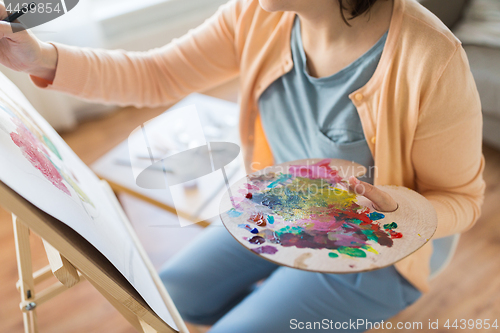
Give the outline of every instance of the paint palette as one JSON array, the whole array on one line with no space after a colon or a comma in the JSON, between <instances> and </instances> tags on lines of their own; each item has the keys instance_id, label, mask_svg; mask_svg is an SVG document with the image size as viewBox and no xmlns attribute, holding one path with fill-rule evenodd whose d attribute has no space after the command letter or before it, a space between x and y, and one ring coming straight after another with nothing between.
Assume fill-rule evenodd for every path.
<instances>
[{"instance_id":1,"label":"paint palette","mask_svg":"<svg viewBox=\"0 0 500 333\"><path fill-rule=\"evenodd\" d=\"M352 273L379 269L393 264L417 250L431 238L437 228L437 216L433 207L423 196L405 187L393 186L376 186L391 195L398 204L398 209L393 212L379 212L374 209L370 200L347 190L347 178L352 175L359 177L367 171L364 167L356 163L335 159L310 159L290 162L270 167L249 175L232 185L224 195L221 202L220 215L223 223L230 233L244 246L256 254L278 264L310 271L329 273Z\"/></svg>"}]
</instances>

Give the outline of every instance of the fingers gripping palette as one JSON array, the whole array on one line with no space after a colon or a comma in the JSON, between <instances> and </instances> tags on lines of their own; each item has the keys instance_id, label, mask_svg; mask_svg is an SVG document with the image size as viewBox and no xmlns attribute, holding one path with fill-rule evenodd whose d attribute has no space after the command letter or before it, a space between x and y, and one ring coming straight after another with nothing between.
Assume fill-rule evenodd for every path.
<instances>
[{"instance_id":1,"label":"fingers gripping palette","mask_svg":"<svg viewBox=\"0 0 500 333\"><path fill-rule=\"evenodd\" d=\"M437 228L437 218L434 208L423 196L405 187L391 186L376 186L392 196L399 206L395 212L377 212L369 200L348 190L347 176L358 176L366 170L361 166L344 160L311 159L291 162L270 167L249 175L232 185L222 198L220 212L223 223L230 233L244 246L256 254L278 264L310 271L330 273L354 273L382 268L393 264L417 250L431 238Z\"/></svg>"}]
</instances>

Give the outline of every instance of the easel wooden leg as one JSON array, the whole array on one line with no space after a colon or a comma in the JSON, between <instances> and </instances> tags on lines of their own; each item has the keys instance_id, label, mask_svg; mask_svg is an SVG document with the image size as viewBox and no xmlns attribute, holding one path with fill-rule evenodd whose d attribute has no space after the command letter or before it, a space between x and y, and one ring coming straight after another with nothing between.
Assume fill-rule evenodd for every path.
<instances>
[{"instance_id":1,"label":"easel wooden leg","mask_svg":"<svg viewBox=\"0 0 500 333\"><path fill-rule=\"evenodd\" d=\"M16 252L18 267L19 280L16 285L21 295L21 300L20 307L23 316L24 328L25 333L38 333L36 307L51 299L79 282L83 279L74 266L55 249L50 244L43 240L44 245L50 265L39 270L33 274L30 242L29 237L30 231L13 213L12 217L13 221ZM52 276L54 276L60 281L44 289L35 295L35 284L46 280Z\"/></svg>"},{"instance_id":2,"label":"easel wooden leg","mask_svg":"<svg viewBox=\"0 0 500 333\"><path fill-rule=\"evenodd\" d=\"M20 293L21 300L20 307L22 313L25 333L38 333L36 309L42 304L68 289L68 287L88 277L98 290L123 314L127 313L126 317L141 332L176 333L174 329L162 320L141 298L137 291L127 283L123 283L123 277L112 264L104 260L99 252L87 242L82 241L82 237L62 226L60 222L36 208L0 181L0 201L9 210L18 214L23 220L18 219L16 215L12 215L19 279L16 286ZM30 240L30 229L48 241L43 243L51 264L33 273ZM184 323L178 314L169 297L165 298L160 287L159 291L168 309L172 314L172 306L174 320L182 333L188 333L187 329L183 330ZM60 280L51 285L35 292L35 288L42 282L46 281L54 276ZM159 279L150 262L146 260L146 265L153 278ZM84 271L86 275L81 275L80 268ZM55 248L48 244L55 244Z\"/></svg>"},{"instance_id":3,"label":"easel wooden leg","mask_svg":"<svg viewBox=\"0 0 500 333\"><path fill-rule=\"evenodd\" d=\"M18 267L19 280L16 285L21 295L21 299L20 308L22 312L25 333L38 333L36 307L51 299L81 281L85 279L68 260L64 257L54 248L49 243L42 239L50 265L39 270L33 274L30 241L29 237L30 231L28 227L18 220L16 216L12 214L16 252ZM94 286L139 332L150 333L157 333L157 331L118 301L96 283L90 280ZM44 281L54 275L60 281L46 288L35 295L35 285L40 282Z\"/></svg>"},{"instance_id":4,"label":"easel wooden leg","mask_svg":"<svg viewBox=\"0 0 500 333\"><path fill-rule=\"evenodd\" d=\"M38 332L35 308L36 308L36 303L30 301L34 299L35 295L30 244L29 239L29 228L17 220L16 216L12 215L15 239L16 255L18 264L19 284L21 299L21 303L26 304L23 314L23 320L25 329L25 333L36 333Z\"/></svg>"},{"instance_id":5,"label":"easel wooden leg","mask_svg":"<svg viewBox=\"0 0 500 333\"><path fill-rule=\"evenodd\" d=\"M23 324L24 322L25 333L34 333L38 332L37 323L36 313L35 310L34 310L27 312L23 312Z\"/></svg>"},{"instance_id":6,"label":"easel wooden leg","mask_svg":"<svg viewBox=\"0 0 500 333\"><path fill-rule=\"evenodd\" d=\"M52 272L57 279L65 286L69 288L77 284L80 280L78 272L74 266L53 247L49 243L42 239Z\"/></svg>"}]
</instances>

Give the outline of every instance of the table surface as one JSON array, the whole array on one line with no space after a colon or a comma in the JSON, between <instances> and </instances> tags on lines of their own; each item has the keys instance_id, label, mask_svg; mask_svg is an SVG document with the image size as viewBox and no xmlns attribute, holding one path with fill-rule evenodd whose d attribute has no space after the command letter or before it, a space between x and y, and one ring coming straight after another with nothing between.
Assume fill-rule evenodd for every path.
<instances>
[{"instance_id":1,"label":"table surface","mask_svg":"<svg viewBox=\"0 0 500 333\"><path fill-rule=\"evenodd\" d=\"M215 141L233 142L239 145L238 121L239 115L238 104L199 94L192 94L175 105L162 114L139 127L124 141L91 165L92 170L100 177L108 181L113 189L118 192L127 192L164 209L177 213L181 225L186 225L202 221L210 221L217 219L219 203L226 189L222 172L217 170L205 176L197 178L188 183L172 186L168 186L164 189L149 189L136 185L137 176L145 169L152 164L150 157L156 162L161 159L191 148ZM230 184L246 175L242 160L242 152L239 156L224 168L229 179ZM164 182L164 173L158 170L158 180Z\"/></svg>"}]
</instances>

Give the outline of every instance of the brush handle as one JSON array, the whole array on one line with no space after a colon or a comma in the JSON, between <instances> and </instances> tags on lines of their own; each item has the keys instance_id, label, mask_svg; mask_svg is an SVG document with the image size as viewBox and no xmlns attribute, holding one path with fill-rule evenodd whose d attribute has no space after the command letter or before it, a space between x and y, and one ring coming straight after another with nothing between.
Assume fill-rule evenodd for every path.
<instances>
[{"instance_id":1,"label":"brush handle","mask_svg":"<svg viewBox=\"0 0 500 333\"><path fill-rule=\"evenodd\" d=\"M13 22L26 13L34 8L36 8L36 3L34 2L31 3L26 5L18 11L12 14L6 18L1 21L12 23Z\"/></svg>"}]
</instances>

